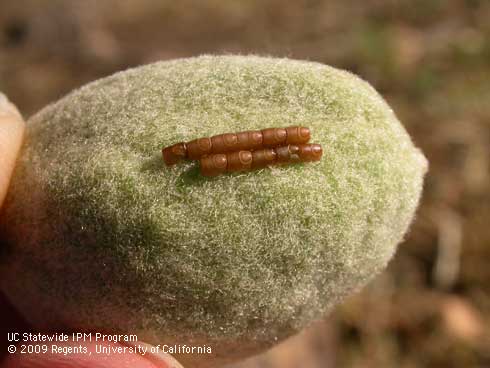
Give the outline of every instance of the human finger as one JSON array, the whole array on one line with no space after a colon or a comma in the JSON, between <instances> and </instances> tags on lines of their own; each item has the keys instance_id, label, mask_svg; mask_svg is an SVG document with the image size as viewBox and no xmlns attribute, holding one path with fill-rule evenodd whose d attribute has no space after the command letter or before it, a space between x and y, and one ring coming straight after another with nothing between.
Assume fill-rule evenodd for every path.
<instances>
[{"instance_id":1,"label":"human finger","mask_svg":"<svg viewBox=\"0 0 490 368\"><path fill-rule=\"evenodd\" d=\"M0 92L0 208L5 197L18 153L20 149L23 137L25 125L23 118L17 109L7 98L4 94Z\"/></svg>"}]
</instances>

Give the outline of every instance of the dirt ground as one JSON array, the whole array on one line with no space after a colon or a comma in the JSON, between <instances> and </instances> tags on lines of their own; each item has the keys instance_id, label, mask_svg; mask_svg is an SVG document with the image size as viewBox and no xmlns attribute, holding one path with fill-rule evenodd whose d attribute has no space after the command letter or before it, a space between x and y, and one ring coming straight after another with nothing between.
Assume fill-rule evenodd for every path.
<instances>
[{"instance_id":1,"label":"dirt ground","mask_svg":"<svg viewBox=\"0 0 490 368\"><path fill-rule=\"evenodd\" d=\"M27 116L79 86L122 69L159 60L210 53L233 53L284 56L321 62L354 72L374 85L387 100L430 161L423 202L415 222L388 269L365 289L336 308L324 321L266 354L235 366L243 368L262 367L306 368L329 367L490 367L490 0L384 0L362 1L283 0L175 1L130 0L82 1L0 0L0 87Z\"/></svg>"}]
</instances>

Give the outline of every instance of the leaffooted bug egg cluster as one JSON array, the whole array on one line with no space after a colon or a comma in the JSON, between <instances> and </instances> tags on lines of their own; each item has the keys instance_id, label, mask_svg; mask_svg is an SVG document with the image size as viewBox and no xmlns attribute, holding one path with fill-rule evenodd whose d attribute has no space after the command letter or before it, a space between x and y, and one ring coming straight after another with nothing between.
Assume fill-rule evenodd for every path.
<instances>
[{"instance_id":1,"label":"leaffooted bug egg cluster","mask_svg":"<svg viewBox=\"0 0 490 368\"><path fill-rule=\"evenodd\" d=\"M228 172L249 171L262 168L270 165L317 161L321 159L323 151L320 144L307 144L311 137L310 128L298 126L291 126L284 128L270 128L254 131L246 131L235 133L228 133L196 139L188 142L180 142L168 147L163 148L162 152L164 161L167 166L172 166L185 159L200 160L200 171L203 176L214 176Z\"/></svg>"}]
</instances>

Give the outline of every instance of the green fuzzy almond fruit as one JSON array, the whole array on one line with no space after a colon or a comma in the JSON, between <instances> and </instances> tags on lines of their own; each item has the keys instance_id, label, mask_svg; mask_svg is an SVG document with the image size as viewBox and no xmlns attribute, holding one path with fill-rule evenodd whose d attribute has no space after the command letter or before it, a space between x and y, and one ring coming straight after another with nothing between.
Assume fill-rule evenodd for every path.
<instances>
[{"instance_id":1,"label":"green fuzzy almond fruit","mask_svg":"<svg viewBox=\"0 0 490 368\"><path fill-rule=\"evenodd\" d=\"M15 306L38 328L138 334L139 339L154 344L210 346L213 354L177 356L187 365L213 366L255 354L304 328L347 295L365 284L386 265L411 223L419 199L428 162L414 144L388 105L370 85L352 74L317 63L251 56L206 56L151 64L122 72L86 85L42 110L28 121L26 139L3 210L0 226L7 242L0 255L0 286ZM298 125L311 128L311 142L322 144L324 155L320 162L270 167L261 170L209 178L201 176L196 162L188 162L169 168L162 163L161 148L179 142L223 133Z\"/></svg>"}]
</instances>

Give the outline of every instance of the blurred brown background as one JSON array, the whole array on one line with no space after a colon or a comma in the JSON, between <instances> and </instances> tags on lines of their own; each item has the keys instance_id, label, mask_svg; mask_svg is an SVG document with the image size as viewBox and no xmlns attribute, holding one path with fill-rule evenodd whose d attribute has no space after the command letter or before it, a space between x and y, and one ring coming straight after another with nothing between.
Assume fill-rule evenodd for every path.
<instances>
[{"instance_id":1,"label":"blurred brown background","mask_svg":"<svg viewBox=\"0 0 490 368\"><path fill-rule=\"evenodd\" d=\"M78 86L125 68L159 60L210 53L253 53L317 61L355 72L375 86L391 105L430 161L423 202L411 230L388 269L365 289L334 310L325 321L267 354L235 366L240 368L263 367L490 367L490 0L377 0L373 1L279 0L228 0L177 1L127 0L85 1L0 0L0 87L28 116Z\"/></svg>"}]
</instances>

